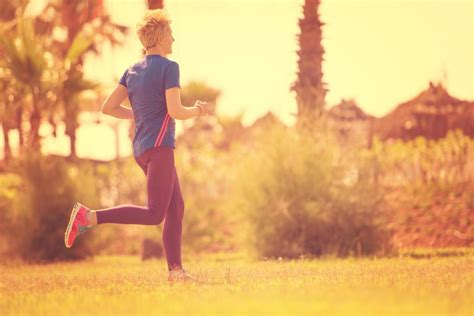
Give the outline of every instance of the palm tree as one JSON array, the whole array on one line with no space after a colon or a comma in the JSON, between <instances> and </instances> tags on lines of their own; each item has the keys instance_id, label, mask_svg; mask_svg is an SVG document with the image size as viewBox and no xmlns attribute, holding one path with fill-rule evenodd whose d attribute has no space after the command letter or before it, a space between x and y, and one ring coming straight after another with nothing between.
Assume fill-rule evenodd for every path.
<instances>
[{"instance_id":1,"label":"palm tree","mask_svg":"<svg viewBox=\"0 0 474 316\"><path fill-rule=\"evenodd\" d=\"M29 56L27 55L25 43L30 43L32 42L24 32L21 35L18 31L25 22L22 18L18 26L16 18L22 15L28 3L28 0L6 0L0 2L0 33L1 37L0 46L0 92L4 96L0 102L0 124L2 124L2 128L4 140L4 156L5 162L9 161L11 156L11 152L9 136L9 131L13 129L17 129L19 133L19 149L21 153L25 145L26 133L23 122L28 111L27 106L30 89L23 82L16 79L15 76L18 72L27 71L20 78L26 79L28 75L28 62L34 54ZM13 60L13 64L8 63ZM33 118L38 117L33 114ZM13 68L13 74L11 69L9 68Z\"/></svg>"},{"instance_id":2,"label":"palm tree","mask_svg":"<svg viewBox=\"0 0 474 316\"><path fill-rule=\"evenodd\" d=\"M88 90L96 90L99 86L99 84L89 80L85 79L82 70L80 69L80 65L73 63L69 63L70 67L65 68L64 75L65 79L60 87L60 94L64 107L64 122L66 127L65 134L70 137L70 153L69 158L74 159L77 157L76 152L76 131L79 126L78 118L80 110L79 102L81 93Z\"/></svg>"},{"instance_id":3,"label":"palm tree","mask_svg":"<svg viewBox=\"0 0 474 316\"><path fill-rule=\"evenodd\" d=\"M40 151L39 133L38 133L43 112L47 110L48 103L43 100L42 95L46 94L45 85L45 77L48 66L48 60L46 56L46 38L36 35L33 29L33 22L31 18L26 18L22 13L18 14L14 24L3 25L0 29L0 46L2 50L3 57L1 67L8 68L11 76L22 86L18 88L27 92L24 100L29 102L23 103L24 109L20 110L19 124L18 128L21 129L22 116L24 110L28 114L30 123L29 130L26 136L25 145L36 151Z\"/></svg>"},{"instance_id":4,"label":"palm tree","mask_svg":"<svg viewBox=\"0 0 474 316\"><path fill-rule=\"evenodd\" d=\"M62 28L66 33L65 41L54 41L54 48L59 56L65 60L66 70L60 94L64 105L64 120L66 127L65 133L70 137L70 158L76 159L76 131L79 126L78 117L80 111L79 96L83 91L98 88L97 84L84 79L82 68L86 54L91 52L99 55L100 46L104 43L109 43L113 46L121 44L128 28L112 22L110 16L105 13L103 0L80 0L76 1L56 0L47 5L37 19L37 25L41 25L44 32L51 32L55 27Z\"/></svg>"},{"instance_id":5,"label":"palm tree","mask_svg":"<svg viewBox=\"0 0 474 316\"><path fill-rule=\"evenodd\" d=\"M292 85L290 90L296 92L296 96L298 108L298 123L302 126L311 126L311 123L322 114L325 104L325 97L327 90L322 80L323 75L322 70L322 65L324 50L321 43L322 39L321 27L325 24L320 21L318 10L321 0L305 0L303 8L304 17L299 20L299 24L301 32L298 36L299 40L298 61L298 73L296 82Z\"/></svg>"},{"instance_id":6,"label":"palm tree","mask_svg":"<svg viewBox=\"0 0 474 316\"><path fill-rule=\"evenodd\" d=\"M110 17L105 11L103 0L78 0L74 1L62 0L51 0L47 6L42 11L36 19L36 25L41 26L42 32L50 34L54 28L62 29L66 34L64 40L56 40L53 45L58 49L61 56L66 57L70 48L77 39L77 36L88 37L92 39L85 53L93 52L98 55L101 44L108 43L113 46L120 45L123 41L123 36L127 34L128 28L112 22ZM84 60L84 55L80 55L78 60L79 64L83 64Z\"/></svg>"},{"instance_id":7,"label":"palm tree","mask_svg":"<svg viewBox=\"0 0 474 316\"><path fill-rule=\"evenodd\" d=\"M4 57L0 67L7 69L10 80L18 82L16 86L17 94L24 97L18 99L16 103L21 105L16 108L16 127L20 133L20 153L26 146L36 151L40 150L39 128L43 119L48 117L50 122L55 125L54 116L62 106L68 134L71 138L72 156L75 156L75 131L77 127L78 106L75 101L82 91L96 88L97 85L83 78L80 59L92 48L96 38L95 33L90 33L81 32L77 33L64 54L57 57L63 47L49 37L43 36L51 26L40 19L27 18L23 16L24 7L17 11L17 18L8 24L3 23L0 29L0 50ZM25 118L29 120L29 127L26 133L22 123ZM2 123L6 122L7 112L4 110L5 116L2 115ZM11 104L9 114L13 113ZM11 125L5 124L4 129ZM22 139L26 134L26 141ZM16 96L12 91L11 95ZM1 85L3 89L6 85Z\"/></svg>"}]
</instances>

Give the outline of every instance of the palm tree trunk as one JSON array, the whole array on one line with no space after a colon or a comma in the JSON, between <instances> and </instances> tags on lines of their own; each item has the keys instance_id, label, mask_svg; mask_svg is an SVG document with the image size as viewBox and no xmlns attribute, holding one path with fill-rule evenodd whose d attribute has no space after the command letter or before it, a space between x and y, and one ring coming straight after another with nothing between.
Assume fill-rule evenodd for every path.
<instances>
[{"instance_id":1,"label":"palm tree trunk","mask_svg":"<svg viewBox=\"0 0 474 316\"><path fill-rule=\"evenodd\" d=\"M41 118L39 113L36 111L34 111L31 116L30 119L30 125L31 127L29 135L29 149L39 153L40 147L39 131Z\"/></svg>"},{"instance_id":2,"label":"palm tree trunk","mask_svg":"<svg viewBox=\"0 0 474 316\"><path fill-rule=\"evenodd\" d=\"M163 4L163 0L147 0L147 6L149 10L159 9L163 9L164 5Z\"/></svg>"},{"instance_id":3,"label":"palm tree trunk","mask_svg":"<svg viewBox=\"0 0 474 316\"><path fill-rule=\"evenodd\" d=\"M69 158L71 159L75 159L77 158L76 147L76 132L78 125L77 123L74 123L67 126L70 128L67 128L66 133L69 136L70 140L70 153Z\"/></svg>"},{"instance_id":4,"label":"palm tree trunk","mask_svg":"<svg viewBox=\"0 0 474 316\"><path fill-rule=\"evenodd\" d=\"M25 142L24 131L22 127L23 106L19 106L17 111L16 114L16 128L18 129L19 135L19 148L20 154L23 150L23 149Z\"/></svg>"},{"instance_id":5,"label":"palm tree trunk","mask_svg":"<svg viewBox=\"0 0 474 316\"><path fill-rule=\"evenodd\" d=\"M325 97L327 90L323 81L322 63L325 50L322 45L322 26L325 24L320 21L320 17L318 12L321 0L305 0L303 7L303 18L299 19L300 33L298 36L299 40L298 61L298 72L296 82L291 86L291 90L296 92L296 97L298 109L298 119L297 124L303 128L310 127L315 124L315 120L321 116L323 112L325 104Z\"/></svg>"},{"instance_id":6,"label":"palm tree trunk","mask_svg":"<svg viewBox=\"0 0 474 316\"><path fill-rule=\"evenodd\" d=\"M70 153L67 159L74 160L77 158L76 147L76 138L77 140L76 133L77 129L79 126L78 120L79 112L77 108L75 108L76 104L74 104L71 98L65 96L64 100L66 109L66 113L64 121L66 129L65 130L65 134L69 137L70 141Z\"/></svg>"},{"instance_id":7,"label":"palm tree trunk","mask_svg":"<svg viewBox=\"0 0 474 316\"><path fill-rule=\"evenodd\" d=\"M39 131L41 120L41 116L39 108L39 96L35 88L37 87L32 87L31 86L33 111L30 117L30 121L29 142L29 149L35 152L40 152L40 140Z\"/></svg>"},{"instance_id":8,"label":"palm tree trunk","mask_svg":"<svg viewBox=\"0 0 474 316\"><path fill-rule=\"evenodd\" d=\"M7 165L11 158L11 150L8 133L9 132L9 128L6 126L5 122L2 123L2 127L4 142L4 160Z\"/></svg>"}]
</instances>

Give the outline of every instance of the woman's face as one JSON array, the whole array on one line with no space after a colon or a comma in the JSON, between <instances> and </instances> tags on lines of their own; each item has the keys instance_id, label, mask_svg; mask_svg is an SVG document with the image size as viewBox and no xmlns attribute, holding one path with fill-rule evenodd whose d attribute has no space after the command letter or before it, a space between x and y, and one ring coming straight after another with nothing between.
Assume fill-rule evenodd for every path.
<instances>
[{"instance_id":1,"label":"woman's face","mask_svg":"<svg viewBox=\"0 0 474 316\"><path fill-rule=\"evenodd\" d=\"M161 43L161 45L168 54L171 54L172 52L172 45L174 41L174 39L172 35L172 31L170 26L168 25L166 29L163 37Z\"/></svg>"}]
</instances>

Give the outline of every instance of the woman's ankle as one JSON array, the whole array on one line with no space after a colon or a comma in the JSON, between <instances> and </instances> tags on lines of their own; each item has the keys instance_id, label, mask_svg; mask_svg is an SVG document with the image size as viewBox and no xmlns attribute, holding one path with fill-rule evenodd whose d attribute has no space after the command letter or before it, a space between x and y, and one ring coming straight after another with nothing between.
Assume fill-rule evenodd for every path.
<instances>
[{"instance_id":1,"label":"woman's ankle","mask_svg":"<svg viewBox=\"0 0 474 316\"><path fill-rule=\"evenodd\" d=\"M182 266L180 265L175 265L177 266L172 266L168 268L169 271L182 270L184 270Z\"/></svg>"},{"instance_id":2,"label":"woman's ankle","mask_svg":"<svg viewBox=\"0 0 474 316\"><path fill-rule=\"evenodd\" d=\"M92 210L91 210L86 214L87 222L88 226L93 226L97 225L97 216L96 211Z\"/></svg>"}]
</instances>

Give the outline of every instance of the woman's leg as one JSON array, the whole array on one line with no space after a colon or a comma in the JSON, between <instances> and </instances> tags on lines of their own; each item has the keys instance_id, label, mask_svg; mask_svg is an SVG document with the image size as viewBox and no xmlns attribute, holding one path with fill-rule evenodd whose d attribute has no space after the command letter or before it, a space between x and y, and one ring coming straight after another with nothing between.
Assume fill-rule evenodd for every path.
<instances>
[{"instance_id":1,"label":"woman's leg","mask_svg":"<svg viewBox=\"0 0 474 316\"><path fill-rule=\"evenodd\" d=\"M175 175L174 158L174 149L171 147L157 147L148 153L145 163L146 169L144 169L147 175L148 207L144 207L133 205L121 205L101 210L96 210L97 220L98 224L110 223L129 224L156 225L160 224L163 220L169 207L172 195Z\"/></svg>"},{"instance_id":2,"label":"woman's leg","mask_svg":"<svg viewBox=\"0 0 474 316\"><path fill-rule=\"evenodd\" d=\"M182 268L181 257L181 248L182 226L185 206L176 169L174 171L174 183L172 196L169 208L165 219L162 238L168 265L168 269L171 270L174 268Z\"/></svg>"}]
</instances>

